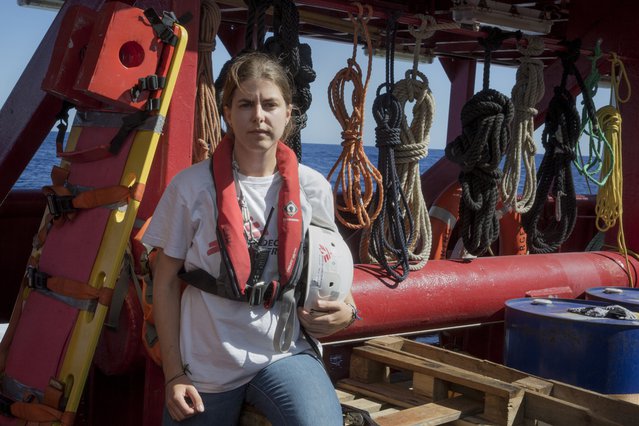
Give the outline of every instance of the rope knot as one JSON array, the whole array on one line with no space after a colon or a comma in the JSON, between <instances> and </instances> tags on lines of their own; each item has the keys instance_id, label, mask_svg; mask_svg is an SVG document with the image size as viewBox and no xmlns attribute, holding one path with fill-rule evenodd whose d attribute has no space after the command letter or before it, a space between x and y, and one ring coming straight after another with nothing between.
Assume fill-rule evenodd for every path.
<instances>
[{"instance_id":1,"label":"rope knot","mask_svg":"<svg viewBox=\"0 0 639 426\"><path fill-rule=\"evenodd\" d=\"M376 146L381 148L382 147L390 147L392 148L400 145L401 143L400 135L401 131L399 128L382 127L378 126L375 130L376 140Z\"/></svg>"},{"instance_id":2,"label":"rope knot","mask_svg":"<svg viewBox=\"0 0 639 426\"><path fill-rule=\"evenodd\" d=\"M203 53L210 53L214 51L216 47L216 43L214 39L212 42L208 42L200 41L198 44L198 52Z\"/></svg>"}]
</instances>

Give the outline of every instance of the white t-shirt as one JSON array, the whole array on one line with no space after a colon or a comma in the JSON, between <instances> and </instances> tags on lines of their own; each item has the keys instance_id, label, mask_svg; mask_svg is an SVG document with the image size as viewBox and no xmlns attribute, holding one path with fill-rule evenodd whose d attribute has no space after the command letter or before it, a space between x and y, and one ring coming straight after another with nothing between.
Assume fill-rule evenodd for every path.
<instances>
[{"instance_id":1,"label":"white t-shirt","mask_svg":"<svg viewBox=\"0 0 639 426\"><path fill-rule=\"evenodd\" d=\"M273 348L273 338L279 315L279 302L269 309L223 298L202 291L192 286L187 286L183 293L181 302L180 347L183 362L191 371L190 377L198 391L215 393L231 390L248 382L263 368L277 360L309 349L309 344L302 336L296 323L289 353L276 353ZM184 260L184 266L187 271L202 268L217 278L221 261L216 235L217 212L215 191L210 171L210 159L189 167L176 175L163 194L143 239L146 244L162 248L168 256ZM272 205L275 209L263 242L271 251L262 279L267 282L277 277L277 234L278 194L282 179L279 173L266 177L250 177L239 174L240 187L248 205L255 237L259 238ZM334 221L333 199L330 185L320 173L304 165L299 165L304 234L311 223L337 231Z\"/></svg>"}]
</instances>

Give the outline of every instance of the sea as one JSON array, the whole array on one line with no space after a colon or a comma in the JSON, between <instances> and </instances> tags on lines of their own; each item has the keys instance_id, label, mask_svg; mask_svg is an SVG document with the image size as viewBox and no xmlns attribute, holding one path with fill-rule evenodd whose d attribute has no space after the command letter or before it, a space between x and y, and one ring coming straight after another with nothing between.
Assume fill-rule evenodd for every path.
<instances>
[{"instance_id":1,"label":"sea","mask_svg":"<svg viewBox=\"0 0 639 426\"><path fill-rule=\"evenodd\" d=\"M59 164L55 151L55 140L58 133L52 132L46 137L41 146L14 186L15 189L34 189L50 184L50 173L53 166ZM334 144L302 143L302 163L307 165L317 170L326 177L338 159L342 149L341 145ZM590 186L585 178L579 174L573 164L573 177L577 194L595 194L597 187L590 182ZM428 154L419 161L420 170L421 174L444 156L444 149L429 149ZM374 146L364 146L364 150L371 163L377 167L378 163L378 149ZM537 168L543 157L543 153L536 155ZM520 186L523 185L523 173Z\"/></svg>"}]
</instances>

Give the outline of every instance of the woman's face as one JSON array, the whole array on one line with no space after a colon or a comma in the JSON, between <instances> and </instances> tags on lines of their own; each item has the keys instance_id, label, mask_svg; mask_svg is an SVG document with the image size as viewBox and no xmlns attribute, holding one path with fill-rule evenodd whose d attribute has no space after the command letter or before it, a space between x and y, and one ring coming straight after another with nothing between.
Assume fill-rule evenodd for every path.
<instances>
[{"instance_id":1,"label":"woman's face","mask_svg":"<svg viewBox=\"0 0 639 426\"><path fill-rule=\"evenodd\" d=\"M249 79L240 84L234 93L230 107L224 106L224 112L225 118L232 130L235 140L236 148L244 152L267 152L275 148L278 140L280 139L291 116L292 107L286 103L278 86L268 79Z\"/></svg>"}]
</instances>

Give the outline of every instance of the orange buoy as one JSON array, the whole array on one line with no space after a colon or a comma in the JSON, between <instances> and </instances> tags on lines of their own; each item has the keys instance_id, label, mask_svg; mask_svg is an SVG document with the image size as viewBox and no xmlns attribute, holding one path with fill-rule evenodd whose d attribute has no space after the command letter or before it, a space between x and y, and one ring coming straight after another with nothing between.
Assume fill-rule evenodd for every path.
<instances>
[{"instance_id":1,"label":"orange buoy","mask_svg":"<svg viewBox=\"0 0 639 426\"><path fill-rule=\"evenodd\" d=\"M459 206L462 194L462 190L459 182L454 181L438 196L429 210L429 216L431 221L432 235L432 242L430 259L446 259L448 244L453 229L459 218Z\"/></svg>"}]
</instances>

